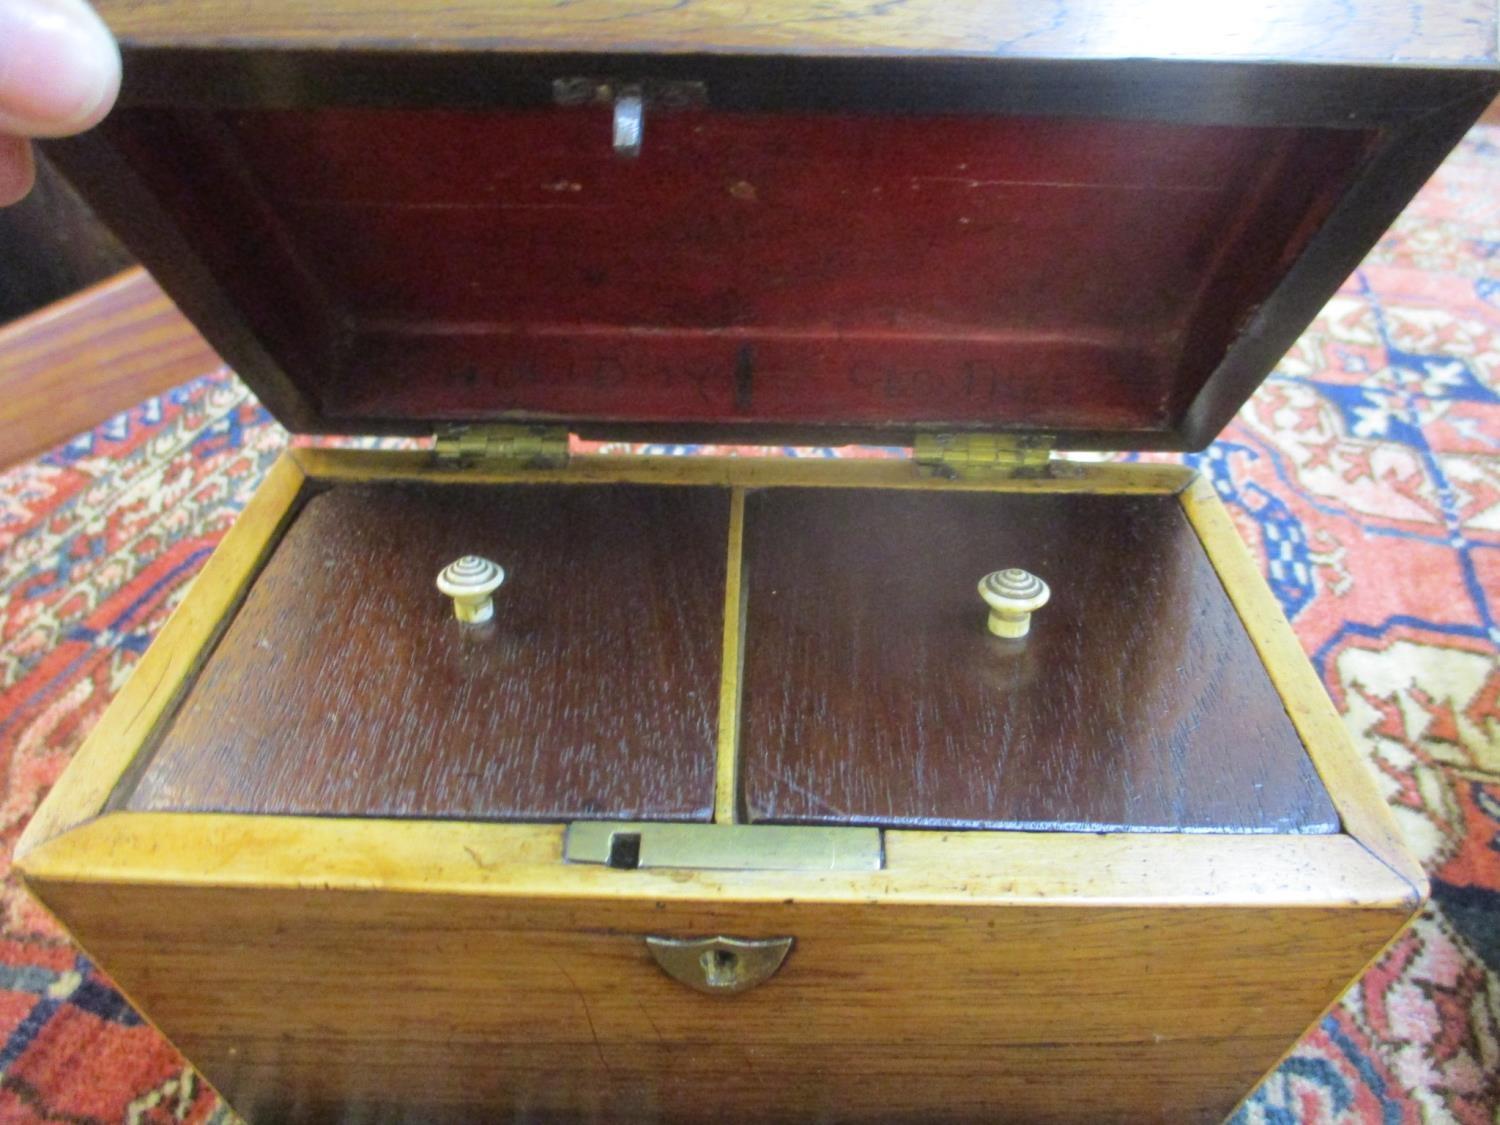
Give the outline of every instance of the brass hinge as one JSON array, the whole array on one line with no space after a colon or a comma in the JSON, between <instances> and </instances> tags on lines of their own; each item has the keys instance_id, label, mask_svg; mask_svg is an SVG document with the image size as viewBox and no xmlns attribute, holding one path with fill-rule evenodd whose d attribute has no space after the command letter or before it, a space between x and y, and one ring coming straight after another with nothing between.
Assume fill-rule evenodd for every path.
<instances>
[{"instance_id":1,"label":"brass hinge","mask_svg":"<svg viewBox=\"0 0 1500 1125\"><path fill-rule=\"evenodd\" d=\"M944 477L1003 476L1028 476L1044 474L1049 466L1055 439L1050 435L971 432L921 432L916 435L914 454L916 462L924 468Z\"/></svg>"},{"instance_id":2,"label":"brass hinge","mask_svg":"<svg viewBox=\"0 0 1500 1125\"><path fill-rule=\"evenodd\" d=\"M443 428L436 433L435 452L438 460L445 463L469 465L482 463L525 468L555 468L565 466L569 458L569 435L565 426L506 424L476 425L469 424Z\"/></svg>"}]
</instances>

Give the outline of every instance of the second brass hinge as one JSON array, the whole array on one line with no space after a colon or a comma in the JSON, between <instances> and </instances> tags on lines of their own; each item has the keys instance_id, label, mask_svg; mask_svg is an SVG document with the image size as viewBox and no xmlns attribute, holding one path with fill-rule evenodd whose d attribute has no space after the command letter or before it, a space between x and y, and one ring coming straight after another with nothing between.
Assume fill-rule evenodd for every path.
<instances>
[{"instance_id":1,"label":"second brass hinge","mask_svg":"<svg viewBox=\"0 0 1500 1125\"><path fill-rule=\"evenodd\" d=\"M925 469L945 477L1002 476L1028 476L1043 475L1049 467L1055 440L1051 435L968 432L920 432L916 437L914 452L916 462Z\"/></svg>"},{"instance_id":2,"label":"second brass hinge","mask_svg":"<svg viewBox=\"0 0 1500 1125\"><path fill-rule=\"evenodd\" d=\"M489 464L498 466L524 468L557 468L567 465L569 458L569 435L566 427L545 425L503 424L469 424L441 428L436 432L435 455L440 462L457 465Z\"/></svg>"}]
</instances>

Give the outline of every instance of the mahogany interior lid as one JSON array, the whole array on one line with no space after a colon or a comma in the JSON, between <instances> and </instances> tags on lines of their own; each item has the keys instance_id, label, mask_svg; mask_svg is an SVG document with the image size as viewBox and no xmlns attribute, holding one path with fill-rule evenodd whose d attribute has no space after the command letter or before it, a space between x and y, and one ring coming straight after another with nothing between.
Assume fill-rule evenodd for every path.
<instances>
[{"instance_id":1,"label":"mahogany interior lid","mask_svg":"<svg viewBox=\"0 0 1500 1125\"><path fill-rule=\"evenodd\" d=\"M674 439L909 442L917 429L1009 429L1053 433L1063 448L1180 448L1206 445L1269 370L1385 222L1328 246L1326 228L1382 143L1378 128L993 113L869 113L805 109L647 108L643 148L633 160L613 150L610 106L128 105L91 137L58 150L74 179L283 423L298 431L427 433L445 422L553 420L584 434Z\"/></svg>"}]
</instances>

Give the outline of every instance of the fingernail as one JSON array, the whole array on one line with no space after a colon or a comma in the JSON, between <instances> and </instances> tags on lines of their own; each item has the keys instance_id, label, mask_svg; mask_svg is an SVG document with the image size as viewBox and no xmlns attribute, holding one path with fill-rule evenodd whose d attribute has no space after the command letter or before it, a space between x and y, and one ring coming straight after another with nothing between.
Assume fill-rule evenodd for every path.
<instances>
[{"instance_id":1,"label":"fingernail","mask_svg":"<svg viewBox=\"0 0 1500 1125\"><path fill-rule=\"evenodd\" d=\"M0 208L16 202L28 193L34 181L35 169L29 144L25 139L0 133Z\"/></svg>"},{"instance_id":2,"label":"fingernail","mask_svg":"<svg viewBox=\"0 0 1500 1125\"><path fill-rule=\"evenodd\" d=\"M118 89L120 61L113 38L89 6L75 0L5 0L0 3L0 123L10 130L42 136L59 135L89 126L106 112Z\"/></svg>"}]
</instances>

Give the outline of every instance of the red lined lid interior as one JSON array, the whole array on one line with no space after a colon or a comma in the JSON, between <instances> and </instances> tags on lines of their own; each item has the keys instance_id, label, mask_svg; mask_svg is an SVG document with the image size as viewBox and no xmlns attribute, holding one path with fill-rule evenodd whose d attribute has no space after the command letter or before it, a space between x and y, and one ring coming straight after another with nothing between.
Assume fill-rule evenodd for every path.
<instances>
[{"instance_id":1,"label":"red lined lid interior","mask_svg":"<svg viewBox=\"0 0 1500 1125\"><path fill-rule=\"evenodd\" d=\"M612 152L608 108L489 111L331 109L223 112L121 111L114 139L172 210L257 336L330 428L522 417L638 423L852 425L873 428L934 424L1132 432L1169 429L1348 185L1371 139L1358 131L1007 117L928 117L648 111L642 155L630 160Z\"/></svg>"}]
</instances>

